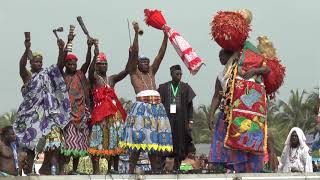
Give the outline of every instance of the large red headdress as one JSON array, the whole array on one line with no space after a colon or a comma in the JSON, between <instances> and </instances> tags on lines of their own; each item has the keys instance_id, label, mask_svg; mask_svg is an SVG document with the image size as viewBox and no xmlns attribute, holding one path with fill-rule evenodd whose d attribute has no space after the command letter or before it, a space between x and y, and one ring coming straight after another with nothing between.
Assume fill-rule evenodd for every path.
<instances>
[{"instance_id":1,"label":"large red headdress","mask_svg":"<svg viewBox=\"0 0 320 180\"><path fill-rule=\"evenodd\" d=\"M211 24L211 31L212 39L213 39L224 49L232 51L236 51L241 50L248 36L249 31L251 30L247 21L243 15L241 13L237 12L223 11L219 11L217 15L214 16L212 21Z\"/></svg>"}]
</instances>

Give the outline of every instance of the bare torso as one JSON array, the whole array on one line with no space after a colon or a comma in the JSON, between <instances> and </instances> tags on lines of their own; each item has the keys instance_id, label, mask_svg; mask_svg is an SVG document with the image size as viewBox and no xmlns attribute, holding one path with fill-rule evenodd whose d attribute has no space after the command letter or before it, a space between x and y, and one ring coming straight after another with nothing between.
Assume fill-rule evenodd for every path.
<instances>
[{"instance_id":1,"label":"bare torso","mask_svg":"<svg viewBox=\"0 0 320 180\"><path fill-rule=\"evenodd\" d=\"M136 94L137 94L142 91L147 90L156 90L156 86L154 73L152 71L150 66L148 73L143 73L137 68L135 72L131 74L130 75L131 83L134 89Z\"/></svg>"},{"instance_id":2,"label":"bare torso","mask_svg":"<svg viewBox=\"0 0 320 180\"><path fill-rule=\"evenodd\" d=\"M11 175L16 175L17 172L15 166L14 160L14 156L12 150L12 148L1 141L0 142L0 171L7 173Z\"/></svg>"},{"instance_id":3,"label":"bare torso","mask_svg":"<svg viewBox=\"0 0 320 180\"><path fill-rule=\"evenodd\" d=\"M95 78L95 82L94 86L97 88L99 88L105 86L106 84L110 86L110 77L104 76L105 77L98 75L97 74Z\"/></svg>"}]
</instances>

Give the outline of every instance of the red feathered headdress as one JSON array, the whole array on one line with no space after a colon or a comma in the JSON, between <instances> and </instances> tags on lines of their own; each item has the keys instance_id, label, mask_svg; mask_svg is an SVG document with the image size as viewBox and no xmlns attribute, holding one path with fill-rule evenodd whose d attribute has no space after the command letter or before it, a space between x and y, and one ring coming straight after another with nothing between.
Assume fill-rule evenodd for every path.
<instances>
[{"instance_id":1,"label":"red feathered headdress","mask_svg":"<svg viewBox=\"0 0 320 180\"><path fill-rule=\"evenodd\" d=\"M219 11L217 15L214 16L212 21L211 24L211 31L212 39L213 39L224 49L232 51L236 51L241 50L248 36L249 31L251 30L248 23L247 23L245 19L240 13L236 12L223 11Z\"/></svg>"}]
</instances>

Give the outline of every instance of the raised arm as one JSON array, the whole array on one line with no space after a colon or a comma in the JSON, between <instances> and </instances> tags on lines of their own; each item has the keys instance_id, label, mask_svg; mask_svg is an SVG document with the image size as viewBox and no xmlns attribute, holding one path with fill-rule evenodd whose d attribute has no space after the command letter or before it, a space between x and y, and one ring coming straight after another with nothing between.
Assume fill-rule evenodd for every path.
<instances>
[{"instance_id":1,"label":"raised arm","mask_svg":"<svg viewBox=\"0 0 320 180\"><path fill-rule=\"evenodd\" d=\"M156 56L154 61L151 67L152 68L152 72L155 74L156 74L163 59L166 51L168 39L168 37L166 33L164 33L163 41L157 56Z\"/></svg>"},{"instance_id":2,"label":"raised arm","mask_svg":"<svg viewBox=\"0 0 320 180\"><path fill-rule=\"evenodd\" d=\"M130 55L126 66L126 69L129 74L130 74L135 72L138 64L139 46L138 40L138 36L139 26L137 22L132 22L135 33L133 44L131 50L131 57Z\"/></svg>"},{"instance_id":3,"label":"raised arm","mask_svg":"<svg viewBox=\"0 0 320 180\"><path fill-rule=\"evenodd\" d=\"M19 67L19 72L20 76L22 79L24 84L31 78L31 74L30 73L27 69L26 67L28 58L28 53L31 53L30 46L31 48L31 42L29 41L25 41L24 43L26 48L25 51L22 56L20 60Z\"/></svg>"},{"instance_id":4,"label":"raised arm","mask_svg":"<svg viewBox=\"0 0 320 180\"><path fill-rule=\"evenodd\" d=\"M94 39L92 38L88 38L87 43L88 46L86 58L86 62L82 65L81 70L83 73L83 74L87 74L86 73L89 67L91 60L91 49L94 42Z\"/></svg>"},{"instance_id":5,"label":"raised arm","mask_svg":"<svg viewBox=\"0 0 320 180\"><path fill-rule=\"evenodd\" d=\"M110 86L113 87L115 86L115 84L125 78L128 74L128 72L126 68L124 68L126 69L117 74L115 74L111 76L110 77ZM132 57L132 47L129 48L129 52L128 61L126 67L127 67L129 62Z\"/></svg>"},{"instance_id":6,"label":"raised arm","mask_svg":"<svg viewBox=\"0 0 320 180\"><path fill-rule=\"evenodd\" d=\"M218 108L222 98L222 89L221 84L218 78L216 80L215 86L215 90L214 95L212 99L210 111L208 122L208 123L210 130L213 130L214 124L214 116L217 109Z\"/></svg>"},{"instance_id":7,"label":"raised arm","mask_svg":"<svg viewBox=\"0 0 320 180\"><path fill-rule=\"evenodd\" d=\"M57 42L59 50L58 61L57 60L57 65L61 73L63 73L64 63L64 57L66 56L67 52L68 51L64 51L64 48L65 44L63 40L62 39L58 39Z\"/></svg>"},{"instance_id":8,"label":"raised arm","mask_svg":"<svg viewBox=\"0 0 320 180\"><path fill-rule=\"evenodd\" d=\"M89 70L89 79L91 86L93 86L95 82L96 77L95 70L96 61L99 53L99 49L98 44L95 44L94 55L93 60L90 65Z\"/></svg>"}]
</instances>

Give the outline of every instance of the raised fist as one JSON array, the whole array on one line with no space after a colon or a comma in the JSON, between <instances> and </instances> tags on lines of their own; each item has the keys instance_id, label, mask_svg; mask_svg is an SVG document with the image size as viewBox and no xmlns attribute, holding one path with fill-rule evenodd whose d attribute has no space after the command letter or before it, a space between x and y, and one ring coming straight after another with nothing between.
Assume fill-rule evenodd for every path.
<instances>
[{"instance_id":1,"label":"raised fist","mask_svg":"<svg viewBox=\"0 0 320 180\"><path fill-rule=\"evenodd\" d=\"M87 42L88 47L92 47L95 41L93 38L89 38L88 37Z\"/></svg>"},{"instance_id":2,"label":"raised fist","mask_svg":"<svg viewBox=\"0 0 320 180\"><path fill-rule=\"evenodd\" d=\"M63 49L65 45L65 43L62 39L58 39L57 42L57 46L58 44L59 49Z\"/></svg>"},{"instance_id":3,"label":"raised fist","mask_svg":"<svg viewBox=\"0 0 320 180\"><path fill-rule=\"evenodd\" d=\"M31 45L31 42L26 40L24 42L26 49L30 49Z\"/></svg>"},{"instance_id":4,"label":"raised fist","mask_svg":"<svg viewBox=\"0 0 320 180\"><path fill-rule=\"evenodd\" d=\"M72 42L75 36L75 34L73 33L69 33L68 36L68 42Z\"/></svg>"},{"instance_id":5,"label":"raised fist","mask_svg":"<svg viewBox=\"0 0 320 180\"><path fill-rule=\"evenodd\" d=\"M140 28L139 29L139 24L135 21L133 21L132 24L135 32L138 33L138 32Z\"/></svg>"}]
</instances>

